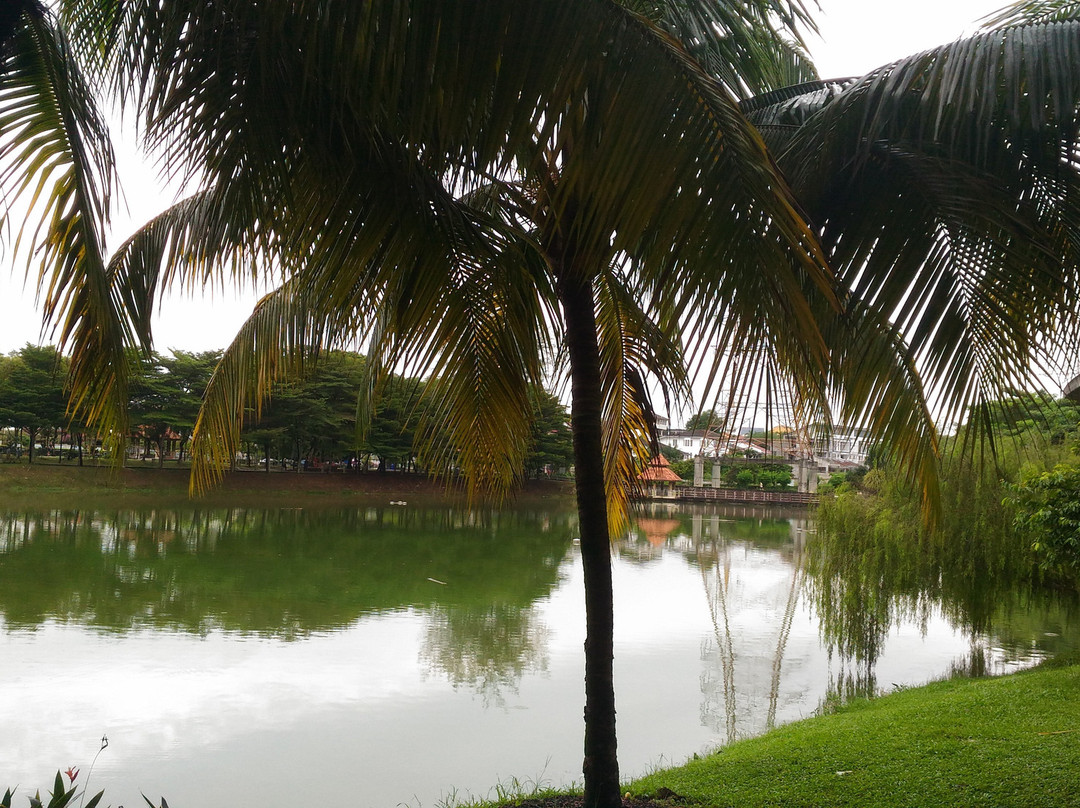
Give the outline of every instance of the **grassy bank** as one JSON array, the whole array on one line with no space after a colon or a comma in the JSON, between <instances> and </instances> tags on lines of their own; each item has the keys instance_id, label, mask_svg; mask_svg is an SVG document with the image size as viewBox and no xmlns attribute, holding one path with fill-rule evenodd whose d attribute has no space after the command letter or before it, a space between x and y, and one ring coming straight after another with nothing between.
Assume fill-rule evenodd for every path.
<instances>
[{"instance_id":1,"label":"grassy bank","mask_svg":"<svg viewBox=\"0 0 1080 808\"><path fill-rule=\"evenodd\" d=\"M222 484L199 498L199 503L210 506L295 507L373 504L404 500L414 505L438 505L463 502L461 490L421 474L385 473L306 473L241 470L227 474ZM117 469L105 466L0 463L0 505L29 507L160 506L179 506L192 503L188 491L189 471L170 465L160 469L153 466ZM530 482L522 489L513 502L530 505L545 504L560 506L572 504L572 490L568 484L559 482Z\"/></svg>"},{"instance_id":2,"label":"grassy bank","mask_svg":"<svg viewBox=\"0 0 1080 808\"><path fill-rule=\"evenodd\" d=\"M714 754L636 781L628 789L633 795L655 795L665 789L682 797L671 804L710 806L914 806L919 808L981 806L1028 808L1080 806L1080 666L1058 665L993 679L956 679L847 705L833 714L812 718L724 748Z\"/></svg>"}]
</instances>

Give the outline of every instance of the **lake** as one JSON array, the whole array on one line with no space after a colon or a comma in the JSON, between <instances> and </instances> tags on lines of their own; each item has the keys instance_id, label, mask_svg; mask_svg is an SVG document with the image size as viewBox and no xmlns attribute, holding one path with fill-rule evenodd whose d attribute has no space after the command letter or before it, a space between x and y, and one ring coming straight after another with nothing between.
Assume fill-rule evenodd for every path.
<instances>
[{"instance_id":1,"label":"lake","mask_svg":"<svg viewBox=\"0 0 1080 808\"><path fill-rule=\"evenodd\" d=\"M56 770L78 765L84 780L104 735L109 743L94 764L89 791L106 790L104 804L130 807L164 795L173 808L330 804L435 806L448 800L494 796L491 788L580 783L583 692L583 584L572 513L534 510L468 512L390 505L368 508L0 512L0 787L49 788ZM852 695L886 692L956 673L1006 673L1033 664L1078 640L1075 604L995 578L960 592L941 569L920 572L931 584L891 590L877 569L868 579L865 559L831 558L805 514L742 508L654 506L643 511L614 548L618 730L624 780L814 713Z\"/></svg>"}]
</instances>

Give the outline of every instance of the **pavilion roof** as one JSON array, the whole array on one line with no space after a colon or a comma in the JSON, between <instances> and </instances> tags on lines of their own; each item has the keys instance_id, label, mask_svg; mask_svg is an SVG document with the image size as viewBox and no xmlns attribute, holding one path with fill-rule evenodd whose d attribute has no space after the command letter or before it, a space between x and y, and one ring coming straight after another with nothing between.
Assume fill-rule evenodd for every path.
<instances>
[{"instance_id":1,"label":"pavilion roof","mask_svg":"<svg viewBox=\"0 0 1080 808\"><path fill-rule=\"evenodd\" d=\"M639 475L638 480L644 482L676 482L683 479L671 469L667 459L661 455L657 455L651 459L649 463L646 467Z\"/></svg>"}]
</instances>

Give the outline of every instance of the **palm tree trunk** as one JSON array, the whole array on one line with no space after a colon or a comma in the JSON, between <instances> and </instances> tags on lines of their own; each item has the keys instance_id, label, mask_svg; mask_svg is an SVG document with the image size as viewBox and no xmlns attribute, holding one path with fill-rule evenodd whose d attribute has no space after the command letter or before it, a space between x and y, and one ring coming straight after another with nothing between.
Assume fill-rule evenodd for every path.
<instances>
[{"instance_id":1,"label":"palm tree trunk","mask_svg":"<svg viewBox=\"0 0 1080 808\"><path fill-rule=\"evenodd\" d=\"M618 808L621 804L617 755L613 669L613 601L611 556L602 446L602 395L593 292L590 282L573 274L559 280L558 293L564 314L572 380L571 423L575 463L575 483L586 599L585 683L586 688L584 762L585 808Z\"/></svg>"}]
</instances>

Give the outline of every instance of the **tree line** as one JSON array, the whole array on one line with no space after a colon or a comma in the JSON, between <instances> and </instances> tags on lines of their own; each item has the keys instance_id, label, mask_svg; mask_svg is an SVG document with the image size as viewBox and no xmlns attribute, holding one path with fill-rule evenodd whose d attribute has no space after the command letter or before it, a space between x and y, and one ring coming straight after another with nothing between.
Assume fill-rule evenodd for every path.
<instances>
[{"instance_id":1,"label":"tree line","mask_svg":"<svg viewBox=\"0 0 1080 808\"><path fill-rule=\"evenodd\" d=\"M304 373L276 383L267 401L257 410L248 408L237 464L298 470L331 468L423 471L425 465L416 450L419 413L425 405L426 380L394 374L381 390L368 423L361 431L357 427L357 397L364 380L366 358L354 352L335 351L325 354ZM29 346L0 357L0 450L6 458L32 462L41 451L81 463L87 455L100 456L105 449L99 436L73 413L66 383L69 360L55 346ZM128 456L164 463L185 463L205 390L222 355L220 351L193 352L174 350L168 354L153 352L146 356L130 356L132 380L129 389L132 428L127 438ZM567 410L555 395L541 388L532 388L531 436L521 472L525 479L567 473L572 463L572 447Z\"/></svg>"}]
</instances>

